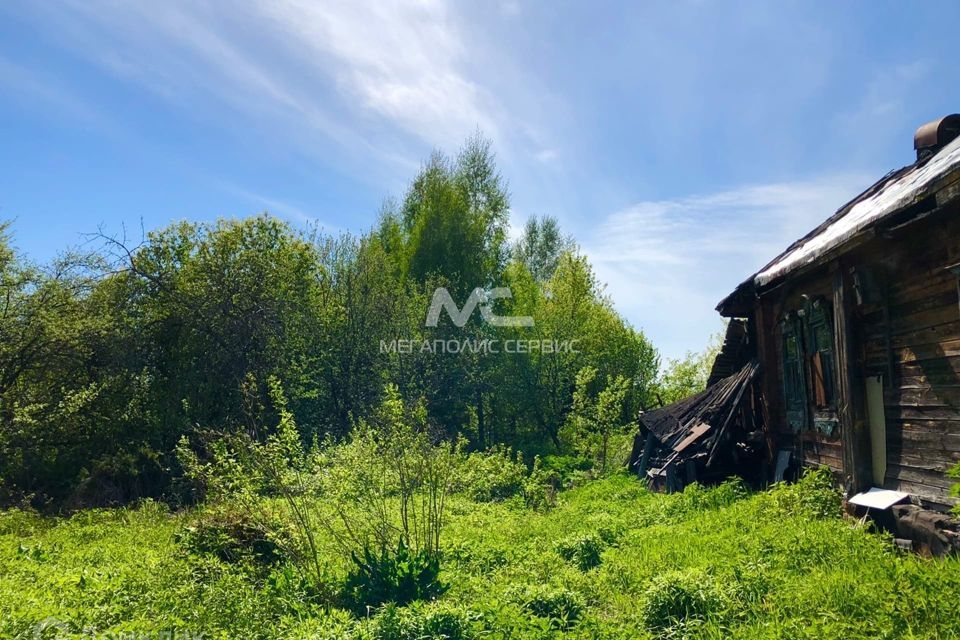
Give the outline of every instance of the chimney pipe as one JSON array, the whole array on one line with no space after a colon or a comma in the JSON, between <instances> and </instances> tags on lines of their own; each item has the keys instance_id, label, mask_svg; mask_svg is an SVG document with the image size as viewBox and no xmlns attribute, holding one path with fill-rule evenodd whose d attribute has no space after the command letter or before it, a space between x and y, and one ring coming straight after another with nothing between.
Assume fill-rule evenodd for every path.
<instances>
[{"instance_id":1,"label":"chimney pipe","mask_svg":"<svg viewBox=\"0 0 960 640\"><path fill-rule=\"evenodd\" d=\"M914 137L914 147L916 151L918 161L923 160L932 156L960 135L960 114L951 114L918 127Z\"/></svg>"}]
</instances>

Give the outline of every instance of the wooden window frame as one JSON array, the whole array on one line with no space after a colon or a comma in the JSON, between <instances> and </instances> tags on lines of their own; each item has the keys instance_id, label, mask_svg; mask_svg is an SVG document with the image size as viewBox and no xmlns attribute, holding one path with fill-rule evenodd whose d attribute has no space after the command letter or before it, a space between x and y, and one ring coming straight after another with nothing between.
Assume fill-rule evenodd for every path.
<instances>
[{"instance_id":1,"label":"wooden window frame","mask_svg":"<svg viewBox=\"0 0 960 640\"><path fill-rule=\"evenodd\" d=\"M836 348L833 321L833 310L830 303L821 296L812 300L807 299L801 308L786 313L780 323L781 335L781 369L785 410L788 426L796 433L812 427L828 437L834 436L839 422L837 418L838 396ZM796 344L796 356L791 356L789 343L793 339Z\"/></svg>"}]
</instances>

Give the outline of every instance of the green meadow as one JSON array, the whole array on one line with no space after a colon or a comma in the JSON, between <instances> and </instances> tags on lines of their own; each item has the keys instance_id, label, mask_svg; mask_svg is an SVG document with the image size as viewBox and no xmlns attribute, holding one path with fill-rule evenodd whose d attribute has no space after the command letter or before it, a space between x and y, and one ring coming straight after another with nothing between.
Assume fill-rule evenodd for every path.
<instances>
[{"instance_id":1,"label":"green meadow","mask_svg":"<svg viewBox=\"0 0 960 640\"><path fill-rule=\"evenodd\" d=\"M751 494L737 482L670 495L649 493L632 476L613 474L558 493L552 506L530 508L520 495L477 501L467 491L451 497L441 543L440 595L401 606L383 604L358 615L325 598L282 558L267 557L221 530L218 544L197 545L195 532L212 522L229 522L229 506L195 508L173 513L155 501L124 509L83 511L72 517L51 518L12 509L0 515L0 636L15 638L140 637L392 639L450 638L951 638L960 636L960 560L929 560L895 551L892 541L839 514L839 497L822 475L811 474L798 484ZM342 582L350 560L324 551L330 585Z\"/></svg>"}]
</instances>

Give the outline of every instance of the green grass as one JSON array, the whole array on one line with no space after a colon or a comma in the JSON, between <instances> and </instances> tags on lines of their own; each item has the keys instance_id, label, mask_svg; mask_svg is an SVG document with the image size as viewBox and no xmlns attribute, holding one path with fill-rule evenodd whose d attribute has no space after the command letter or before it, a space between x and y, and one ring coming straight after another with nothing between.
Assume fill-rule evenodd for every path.
<instances>
[{"instance_id":1,"label":"green grass","mask_svg":"<svg viewBox=\"0 0 960 640\"><path fill-rule=\"evenodd\" d=\"M186 552L176 536L197 514L171 514L156 504L115 511L87 511L68 519L49 519L14 511L0 514L0 637L121 637L126 631L159 638L161 632L203 633L205 638L646 638L960 638L960 560L927 560L894 551L890 539L867 531L839 515L832 491L815 481L751 495L733 483L710 489L695 487L676 495L649 494L628 476L614 476L562 493L557 507L543 514L530 511L517 498L498 503L478 503L456 497L444 536L445 558L442 579L451 586L439 601L373 612L370 619L356 620L344 612L311 602L310 592L287 566L253 567ZM342 574L343 559L330 557L331 580ZM48 630L37 633L44 620Z\"/></svg>"}]
</instances>

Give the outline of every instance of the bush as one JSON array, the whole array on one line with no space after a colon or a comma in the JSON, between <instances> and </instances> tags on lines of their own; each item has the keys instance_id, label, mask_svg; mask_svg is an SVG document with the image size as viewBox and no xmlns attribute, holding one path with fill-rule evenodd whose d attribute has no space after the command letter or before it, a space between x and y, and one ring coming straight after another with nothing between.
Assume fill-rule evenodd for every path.
<instances>
[{"instance_id":1,"label":"bush","mask_svg":"<svg viewBox=\"0 0 960 640\"><path fill-rule=\"evenodd\" d=\"M806 471L795 484L779 484L772 489L769 495L779 510L788 515L820 519L842 517L842 494L828 468Z\"/></svg>"},{"instance_id":2,"label":"bush","mask_svg":"<svg viewBox=\"0 0 960 640\"><path fill-rule=\"evenodd\" d=\"M719 509L730 505L748 496L749 492L741 478L732 478L715 487L707 487L698 483L689 484L670 504L668 510L670 516L691 515L700 512Z\"/></svg>"},{"instance_id":3,"label":"bush","mask_svg":"<svg viewBox=\"0 0 960 640\"><path fill-rule=\"evenodd\" d=\"M666 629L694 620L703 621L720 611L723 605L723 599L713 577L703 571L675 571L658 576L646 591L641 610L641 617L646 628L653 633L661 632Z\"/></svg>"},{"instance_id":4,"label":"bush","mask_svg":"<svg viewBox=\"0 0 960 640\"><path fill-rule=\"evenodd\" d=\"M518 594L517 599L523 608L535 616L548 619L556 624L561 628L567 628L580 619L584 609L584 604L579 595L566 589L544 586L537 586L527 588Z\"/></svg>"},{"instance_id":5,"label":"bush","mask_svg":"<svg viewBox=\"0 0 960 640\"><path fill-rule=\"evenodd\" d=\"M556 475L559 485L565 488L579 485L590 478L590 473L593 468L594 462L590 458L576 455L545 455L540 462L544 471L552 473Z\"/></svg>"},{"instance_id":6,"label":"bush","mask_svg":"<svg viewBox=\"0 0 960 640\"><path fill-rule=\"evenodd\" d=\"M373 620L371 635L374 640L464 640L473 637L469 619L461 611L419 605L403 608L390 604L383 608Z\"/></svg>"},{"instance_id":7,"label":"bush","mask_svg":"<svg viewBox=\"0 0 960 640\"><path fill-rule=\"evenodd\" d=\"M346 606L359 616L365 614L368 607L376 607L386 603L405 605L414 601L434 599L445 591L447 587L439 579L440 564L438 555L425 550L414 551L401 539L395 550L383 547L378 554L366 547L361 554L352 554L353 566L349 572L342 591L342 598Z\"/></svg>"},{"instance_id":8,"label":"bush","mask_svg":"<svg viewBox=\"0 0 960 640\"><path fill-rule=\"evenodd\" d=\"M274 606L276 612L301 618L310 618L330 610L328 604L334 596L327 589L327 583L315 584L310 576L297 570L295 565L287 563L273 568L262 582L262 592Z\"/></svg>"},{"instance_id":9,"label":"bush","mask_svg":"<svg viewBox=\"0 0 960 640\"><path fill-rule=\"evenodd\" d=\"M560 481L559 475L555 472L544 469L541 460L538 455L534 460L533 468L524 485L524 499L529 507L538 510L544 510L555 506L557 489Z\"/></svg>"},{"instance_id":10,"label":"bush","mask_svg":"<svg viewBox=\"0 0 960 640\"><path fill-rule=\"evenodd\" d=\"M176 535L176 541L183 548L189 552L197 554L210 554L225 562L236 563L252 560L264 564L275 564L287 559L281 548L281 537L286 535L283 524L279 521L267 523L243 512L208 508L193 521L182 528Z\"/></svg>"},{"instance_id":11,"label":"bush","mask_svg":"<svg viewBox=\"0 0 960 640\"><path fill-rule=\"evenodd\" d=\"M444 561L449 562L467 570L487 574L501 567L508 565L513 555L503 548L470 542L453 545L444 550Z\"/></svg>"},{"instance_id":12,"label":"bush","mask_svg":"<svg viewBox=\"0 0 960 640\"><path fill-rule=\"evenodd\" d=\"M40 515L33 511L28 509L12 509L4 511L0 511L0 535L12 534L18 536L23 536L32 535L38 531L50 526L49 521L43 519Z\"/></svg>"},{"instance_id":13,"label":"bush","mask_svg":"<svg viewBox=\"0 0 960 640\"><path fill-rule=\"evenodd\" d=\"M565 560L572 563L582 571L586 571L600 565L601 561L601 554L606 545L601 535L595 533L590 533L570 537L560 541L556 546L557 553Z\"/></svg>"},{"instance_id":14,"label":"bush","mask_svg":"<svg viewBox=\"0 0 960 640\"><path fill-rule=\"evenodd\" d=\"M956 478L960 478L960 462L952 467L947 472L948 477ZM960 497L960 483L952 485L951 490L951 495L955 497ZM960 504L958 504L953 507L952 512L956 515L960 515Z\"/></svg>"},{"instance_id":15,"label":"bush","mask_svg":"<svg viewBox=\"0 0 960 640\"><path fill-rule=\"evenodd\" d=\"M479 502L490 502L503 500L522 493L527 475L527 470L519 451L514 458L508 448L498 447L485 452L475 452L464 458L457 475L454 490L465 494L473 500Z\"/></svg>"}]
</instances>

